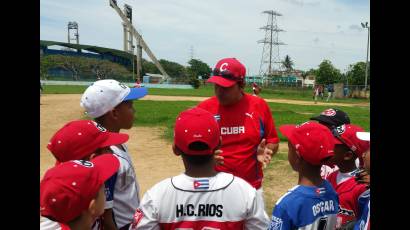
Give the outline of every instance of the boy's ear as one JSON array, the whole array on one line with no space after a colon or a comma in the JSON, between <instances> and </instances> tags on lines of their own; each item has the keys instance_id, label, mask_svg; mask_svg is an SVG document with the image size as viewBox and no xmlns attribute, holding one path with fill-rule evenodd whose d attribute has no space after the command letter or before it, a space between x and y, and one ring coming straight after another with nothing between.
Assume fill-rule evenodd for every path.
<instances>
[{"instance_id":1,"label":"boy's ear","mask_svg":"<svg viewBox=\"0 0 410 230\"><path fill-rule=\"evenodd\" d=\"M96 205L96 200L94 197L90 202L88 209L89 214L93 217L97 216L98 215Z\"/></svg>"},{"instance_id":2,"label":"boy's ear","mask_svg":"<svg viewBox=\"0 0 410 230\"><path fill-rule=\"evenodd\" d=\"M175 145L173 142L172 147L173 153L177 156L181 155L180 154L177 150Z\"/></svg>"},{"instance_id":3,"label":"boy's ear","mask_svg":"<svg viewBox=\"0 0 410 230\"><path fill-rule=\"evenodd\" d=\"M96 153L92 153L89 158L89 160L91 160L97 156L97 154Z\"/></svg>"}]
</instances>

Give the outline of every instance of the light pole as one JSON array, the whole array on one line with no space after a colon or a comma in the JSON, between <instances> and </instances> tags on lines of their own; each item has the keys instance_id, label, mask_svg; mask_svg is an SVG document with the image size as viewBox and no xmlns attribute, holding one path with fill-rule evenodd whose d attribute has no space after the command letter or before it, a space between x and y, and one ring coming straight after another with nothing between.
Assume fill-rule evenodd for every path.
<instances>
[{"instance_id":1,"label":"light pole","mask_svg":"<svg viewBox=\"0 0 410 230\"><path fill-rule=\"evenodd\" d=\"M134 56L134 50L135 46L134 45L130 46L132 47L131 51L132 49L132 69L133 67L132 71L132 75L133 81L135 81L135 77L134 76L135 72L134 67L135 63Z\"/></svg>"},{"instance_id":2,"label":"light pole","mask_svg":"<svg viewBox=\"0 0 410 230\"><path fill-rule=\"evenodd\" d=\"M365 93L367 89L367 85L368 69L368 63L369 47L370 33L369 29L370 31L370 25L369 27L368 22L364 22L366 23L361 23L361 24L363 28L367 28L368 32L368 36L367 49L366 66L365 75Z\"/></svg>"}]
</instances>

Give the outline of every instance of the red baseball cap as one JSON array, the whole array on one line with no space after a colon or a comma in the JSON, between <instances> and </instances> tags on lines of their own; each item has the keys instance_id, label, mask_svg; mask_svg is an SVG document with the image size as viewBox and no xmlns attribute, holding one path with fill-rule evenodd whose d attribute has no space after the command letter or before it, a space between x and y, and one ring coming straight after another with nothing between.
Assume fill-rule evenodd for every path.
<instances>
[{"instance_id":1,"label":"red baseball cap","mask_svg":"<svg viewBox=\"0 0 410 230\"><path fill-rule=\"evenodd\" d=\"M95 198L98 191L106 180L112 176L119 169L119 161L113 154L103 154L89 161L79 160L64 162L48 170L40 183L40 211L41 215L52 219L61 223L68 223L80 215L84 210L88 209L91 200Z\"/></svg>"},{"instance_id":2,"label":"red baseball cap","mask_svg":"<svg viewBox=\"0 0 410 230\"><path fill-rule=\"evenodd\" d=\"M363 153L368 150L370 146L369 141L362 140L357 137L356 133L359 132L364 132L364 129L359 126L351 124L347 124L336 127L337 135L340 137L335 137L336 144L342 144L346 145L360 158L362 158Z\"/></svg>"},{"instance_id":3,"label":"red baseball cap","mask_svg":"<svg viewBox=\"0 0 410 230\"><path fill-rule=\"evenodd\" d=\"M244 78L246 74L246 69L244 65L235 58L224 58L217 63L214 69L213 74L207 81L207 82L212 83L214 83L223 87L229 87L233 86L236 82L243 81Z\"/></svg>"},{"instance_id":4,"label":"red baseball cap","mask_svg":"<svg viewBox=\"0 0 410 230\"><path fill-rule=\"evenodd\" d=\"M297 152L304 160L313 165L320 165L324 164L323 160L333 156L334 154L333 148L334 150L335 141L333 136L331 132L327 127L316 122L306 122L299 125L283 125L279 128L282 134L287 137L291 144L295 146Z\"/></svg>"},{"instance_id":5,"label":"red baseball cap","mask_svg":"<svg viewBox=\"0 0 410 230\"><path fill-rule=\"evenodd\" d=\"M213 154L214 149L219 145L220 139L220 131L219 126L216 120L213 115L209 112L203 109L197 107L195 108L186 110L180 113L176 120L174 131L174 144L184 153L190 155L209 155ZM204 150L192 150L189 146L194 142L202 142L207 144L208 148Z\"/></svg>"},{"instance_id":6,"label":"red baseball cap","mask_svg":"<svg viewBox=\"0 0 410 230\"><path fill-rule=\"evenodd\" d=\"M59 163L71 160L79 160L89 155L99 148L125 143L130 137L126 134L109 132L102 126L91 120L76 120L68 123L55 133L47 146Z\"/></svg>"}]
</instances>

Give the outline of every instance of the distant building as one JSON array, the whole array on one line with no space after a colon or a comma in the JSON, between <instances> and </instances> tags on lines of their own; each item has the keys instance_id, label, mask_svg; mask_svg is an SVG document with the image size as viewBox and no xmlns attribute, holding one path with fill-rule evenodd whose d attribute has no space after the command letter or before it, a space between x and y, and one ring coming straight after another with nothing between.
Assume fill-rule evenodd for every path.
<instances>
[{"instance_id":1,"label":"distant building","mask_svg":"<svg viewBox=\"0 0 410 230\"><path fill-rule=\"evenodd\" d=\"M159 74L146 73L144 77L143 75L143 83L158 83L162 82L162 81L165 77L163 75Z\"/></svg>"}]
</instances>

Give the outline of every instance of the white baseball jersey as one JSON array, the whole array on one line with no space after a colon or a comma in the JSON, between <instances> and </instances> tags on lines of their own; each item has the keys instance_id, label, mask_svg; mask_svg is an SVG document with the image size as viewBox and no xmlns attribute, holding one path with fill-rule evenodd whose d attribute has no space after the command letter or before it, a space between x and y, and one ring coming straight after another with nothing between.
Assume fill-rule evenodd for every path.
<instances>
[{"instance_id":1,"label":"white baseball jersey","mask_svg":"<svg viewBox=\"0 0 410 230\"><path fill-rule=\"evenodd\" d=\"M215 177L201 178L196 178L190 177L185 174L163 180L155 185L145 193L139 208L135 212L134 219L130 229L162 229L169 230L173 229L186 230L216 230L239 229L250 229L254 230L263 229L267 229L270 220L265 216L263 208L263 201L256 194L256 190L252 186L242 179L231 174L220 172Z\"/></svg>"},{"instance_id":2,"label":"white baseball jersey","mask_svg":"<svg viewBox=\"0 0 410 230\"><path fill-rule=\"evenodd\" d=\"M322 165L321 170L321 176L324 180L325 179L332 173L338 170L339 170L338 166L336 165L332 168L326 165ZM357 168L361 167L360 166L360 160L357 158L356 157L355 163Z\"/></svg>"},{"instance_id":3,"label":"white baseball jersey","mask_svg":"<svg viewBox=\"0 0 410 230\"><path fill-rule=\"evenodd\" d=\"M132 223L133 215L139 204L139 188L131 158L128 153L128 149L126 145L122 144L124 151L120 148L116 146L111 146L111 149L120 162L120 166L116 174L114 174L105 184L106 188L106 200L105 209L113 209L114 220L118 228L120 228L127 224Z\"/></svg>"}]
</instances>

